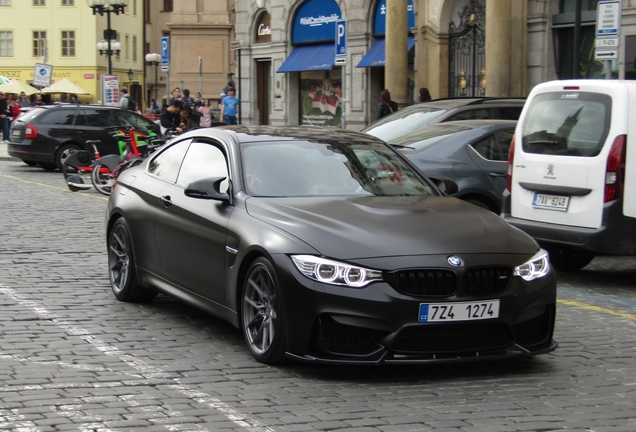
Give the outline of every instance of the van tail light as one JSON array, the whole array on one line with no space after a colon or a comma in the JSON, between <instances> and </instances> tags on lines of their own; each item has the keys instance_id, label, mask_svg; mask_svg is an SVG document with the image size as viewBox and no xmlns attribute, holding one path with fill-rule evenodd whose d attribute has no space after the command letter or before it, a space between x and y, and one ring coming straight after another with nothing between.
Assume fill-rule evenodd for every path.
<instances>
[{"instance_id":1,"label":"van tail light","mask_svg":"<svg viewBox=\"0 0 636 432\"><path fill-rule=\"evenodd\" d=\"M23 137L30 139L34 139L38 137L38 134L37 129L34 125L30 124L27 124L25 128L25 136Z\"/></svg>"},{"instance_id":2,"label":"van tail light","mask_svg":"<svg viewBox=\"0 0 636 432\"><path fill-rule=\"evenodd\" d=\"M516 141L516 136L514 133L511 141L508 158L507 164L506 175L506 188L510 193L512 189L512 175L513 171L514 153Z\"/></svg>"},{"instance_id":3,"label":"van tail light","mask_svg":"<svg viewBox=\"0 0 636 432\"><path fill-rule=\"evenodd\" d=\"M618 135L614 141L610 150L607 161L605 181L605 188L604 203L623 198L625 171L626 135Z\"/></svg>"}]
</instances>

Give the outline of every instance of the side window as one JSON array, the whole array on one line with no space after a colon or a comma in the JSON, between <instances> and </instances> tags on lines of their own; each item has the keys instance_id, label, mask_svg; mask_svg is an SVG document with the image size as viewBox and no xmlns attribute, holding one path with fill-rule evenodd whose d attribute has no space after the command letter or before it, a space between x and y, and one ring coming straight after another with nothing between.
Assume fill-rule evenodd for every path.
<instances>
[{"instance_id":1,"label":"side window","mask_svg":"<svg viewBox=\"0 0 636 432\"><path fill-rule=\"evenodd\" d=\"M499 109L500 113L500 118L506 120L518 120L520 116L522 109L522 107L505 107Z\"/></svg>"},{"instance_id":2,"label":"side window","mask_svg":"<svg viewBox=\"0 0 636 432\"><path fill-rule=\"evenodd\" d=\"M480 109L476 109L466 110L456 114L447 119L446 121L452 121L478 119L492 119L493 117L490 109L486 108L482 108Z\"/></svg>"},{"instance_id":3,"label":"side window","mask_svg":"<svg viewBox=\"0 0 636 432\"><path fill-rule=\"evenodd\" d=\"M495 150L496 148L498 153L498 147L496 139L494 135L490 135L490 136L477 142L472 144L472 146L484 159L493 160L499 160L495 158Z\"/></svg>"},{"instance_id":4,"label":"side window","mask_svg":"<svg viewBox=\"0 0 636 432\"><path fill-rule=\"evenodd\" d=\"M208 178L217 177L224 177L227 179L221 183L220 188L221 193L227 192L228 186L228 174L227 163L225 155L221 149L209 143L201 142L194 142L188 150L179 173L177 184L185 188L191 182Z\"/></svg>"},{"instance_id":5,"label":"side window","mask_svg":"<svg viewBox=\"0 0 636 432\"><path fill-rule=\"evenodd\" d=\"M148 172L170 183L175 183L185 154L192 140L185 140L172 145L153 158L149 165Z\"/></svg>"},{"instance_id":6,"label":"side window","mask_svg":"<svg viewBox=\"0 0 636 432\"><path fill-rule=\"evenodd\" d=\"M55 110L52 110L44 116L40 121L41 124L68 125L72 125L75 116L76 110L72 109L59 109Z\"/></svg>"},{"instance_id":7,"label":"side window","mask_svg":"<svg viewBox=\"0 0 636 432\"><path fill-rule=\"evenodd\" d=\"M144 117L135 114L129 111L123 110L115 110L114 112L119 126L129 127L133 127L141 132L146 133L151 130L155 132L158 132L156 124L149 120Z\"/></svg>"},{"instance_id":8,"label":"side window","mask_svg":"<svg viewBox=\"0 0 636 432\"><path fill-rule=\"evenodd\" d=\"M512 138L514 133L514 129L510 130L506 130L500 131L495 134L499 147L500 151L498 160L507 161L511 144Z\"/></svg>"},{"instance_id":9,"label":"side window","mask_svg":"<svg viewBox=\"0 0 636 432\"><path fill-rule=\"evenodd\" d=\"M101 110L99 109L84 109L84 113L86 117L86 123L88 126L101 127L108 127L115 126L114 120L110 109Z\"/></svg>"},{"instance_id":10,"label":"side window","mask_svg":"<svg viewBox=\"0 0 636 432\"><path fill-rule=\"evenodd\" d=\"M73 124L76 126L85 126L87 125L86 116L85 118L85 113L83 110L79 112L75 119L75 123Z\"/></svg>"}]
</instances>

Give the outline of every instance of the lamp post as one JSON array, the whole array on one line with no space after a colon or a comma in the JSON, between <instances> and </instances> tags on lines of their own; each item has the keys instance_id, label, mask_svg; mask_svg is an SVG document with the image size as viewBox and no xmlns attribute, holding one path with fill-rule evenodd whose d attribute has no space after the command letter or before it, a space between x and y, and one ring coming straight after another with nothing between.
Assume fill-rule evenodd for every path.
<instances>
[{"instance_id":1,"label":"lamp post","mask_svg":"<svg viewBox=\"0 0 636 432\"><path fill-rule=\"evenodd\" d=\"M118 15L125 12L125 9L128 4L128 0L86 0L87 5L93 9L93 15L99 14L100 16L107 15L107 28L104 32L104 39L97 43L97 48L101 56L102 55L106 55L108 59L108 65L107 74L112 76L112 55L121 53L121 43L117 41L112 42L117 36L117 32L111 29L111 21L110 17L111 13Z\"/></svg>"},{"instance_id":2,"label":"lamp post","mask_svg":"<svg viewBox=\"0 0 636 432\"><path fill-rule=\"evenodd\" d=\"M154 86L155 100L158 104L158 65L161 60L161 55L156 53L148 53L150 54L146 54L145 59L147 64L154 65L155 67L155 79Z\"/></svg>"},{"instance_id":3,"label":"lamp post","mask_svg":"<svg viewBox=\"0 0 636 432\"><path fill-rule=\"evenodd\" d=\"M134 75L134 73L130 67L127 73L129 85L129 87L132 86L132 82Z\"/></svg>"}]
</instances>

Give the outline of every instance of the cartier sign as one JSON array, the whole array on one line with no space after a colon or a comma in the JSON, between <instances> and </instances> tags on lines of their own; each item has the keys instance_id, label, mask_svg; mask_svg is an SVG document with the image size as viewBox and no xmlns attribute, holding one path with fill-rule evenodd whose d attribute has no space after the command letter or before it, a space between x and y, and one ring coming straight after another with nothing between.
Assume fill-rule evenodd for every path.
<instances>
[{"instance_id":1,"label":"cartier sign","mask_svg":"<svg viewBox=\"0 0 636 432\"><path fill-rule=\"evenodd\" d=\"M260 17L257 23L255 31L255 43L267 43L271 42L271 18L269 12L264 12Z\"/></svg>"}]
</instances>

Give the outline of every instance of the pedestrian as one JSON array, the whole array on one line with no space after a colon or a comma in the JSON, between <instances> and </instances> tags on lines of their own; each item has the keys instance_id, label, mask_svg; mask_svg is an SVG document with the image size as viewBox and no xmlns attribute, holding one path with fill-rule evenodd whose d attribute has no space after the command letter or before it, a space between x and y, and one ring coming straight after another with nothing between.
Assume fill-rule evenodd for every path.
<instances>
[{"instance_id":1,"label":"pedestrian","mask_svg":"<svg viewBox=\"0 0 636 432\"><path fill-rule=\"evenodd\" d=\"M176 100L180 100L182 96L180 87L175 87L172 91L170 96L167 101L167 104L168 106L172 104L172 102Z\"/></svg>"},{"instance_id":2,"label":"pedestrian","mask_svg":"<svg viewBox=\"0 0 636 432\"><path fill-rule=\"evenodd\" d=\"M239 99L235 95L235 89L232 87L227 87L227 96L224 97L221 102L221 122L227 125L237 125L237 112L239 108Z\"/></svg>"},{"instance_id":3,"label":"pedestrian","mask_svg":"<svg viewBox=\"0 0 636 432\"><path fill-rule=\"evenodd\" d=\"M10 113L8 110L8 102L5 96L4 92L0 92L0 129L2 133L2 141L4 142L9 140L9 117Z\"/></svg>"},{"instance_id":4,"label":"pedestrian","mask_svg":"<svg viewBox=\"0 0 636 432\"><path fill-rule=\"evenodd\" d=\"M28 98L25 92L21 92L18 100L17 103L21 108L31 107L31 102Z\"/></svg>"},{"instance_id":5,"label":"pedestrian","mask_svg":"<svg viewBox=\"0 0 636 432\"><path fill-rule=\"evenodd\" d=\"M78 99L78 95L76 94L71 94L71 98L70 103L75 104L80 104L80 101Z\"/></svg>"},{"instance_id":6,"label":"pedestrian","mask_svg":"<svg viewBox=\"0 0 636 432\"><path fill-rule=\"evenodd\" d=\"M200 107L204 105L204 101L200 92L196 92L195 94L194 101L195 107Z\"/></svg>"},{"instance_id":7,"label":"pedestrian","mask_svg":"<svg viewBox=\"0 0 636 432\"><path fill-rule=\"evenodd\" d=\"M432 100L429 90L426 88L420 88L419 91L418 102L420 103Z\"/></svg>"},{"instance_id":8,"label":"pedestrian","mask_svg":"<svg viewBox=\"0 0 636 432\"><path fill-rule=\"evenodd\" d=\"M156 100L152 98L151 103L150 112L153 114L160 114L161 111Z\"/></svg>"},{"instance_id":9,"label":"pedestrian","mask_svg":"<svg viewBox=\"0 0 636 432\"><path fill-rule=\"evenodd\" d=\"M119 107L122 109L127 109L131 111L136 111L136 102L133 101L128 93L127 89L123 88L120 92L122 96L121 97L119 101Z\"/></svg>"},{"instance_id":10,"label":"pedestrian","mask_svg":"<svg viewBox=\"0 0 636 432\"><path fill-rule=\"evenodd\" d=\"M31 102L31 106L41 106L45 105L43 100L42 99L42 95L39 93L37 93L34 98L35 99Z\"/></svg>"},{"instance_id":11,"label":"pedestrian","mask_svg":"<svg viewBox=\"0 0 636 432\"><path fill-rule=\"evenodd\" d=\"M203 106L197 108L198 112L200 112L202 116L199 124L201 128L202 127L211 127L211 122L213 118L211 103L209 99L205 99L203 102Z\"/></svg>"},{"instance_id":12,"label":"pedestrian","mask_svg":"<svg viewBox=\"0 0 636 432\"><path fill-rule=\"evenodd\" d=\"M182 103L178 100L173 100L171 104L162 106L160 117L160 122L161 126L169 130L174 130L179 133L183 133L185 126L186 125L182 122L180 113L183 107Z\"/></svg>"},{"instance_id":13,"label":"pedestrian","mask_svg":"<svg viewBox=\"0 0 636 432\"><path fill-rule=\"evenodd\" d=\"M187 107L194 107L195 105L195 100L194 98L190 96L190 92L189 89L183 89L183 94L180 100L184 106L184 108Z\"/></svg>"},{"instance_id":14,"label":"pedestrian","mask_svg":"<svg viewBox=\"0 0 636 432\"><path fill-rule=\"evenodd\" d=\"M378 120L392 113L397 111L398 109L397 103L391 100L391 96L388 89L383 89L380 94L380 102L378 105L378 109L377 113L376 120Z\"/></svg>"}]
</instances>

